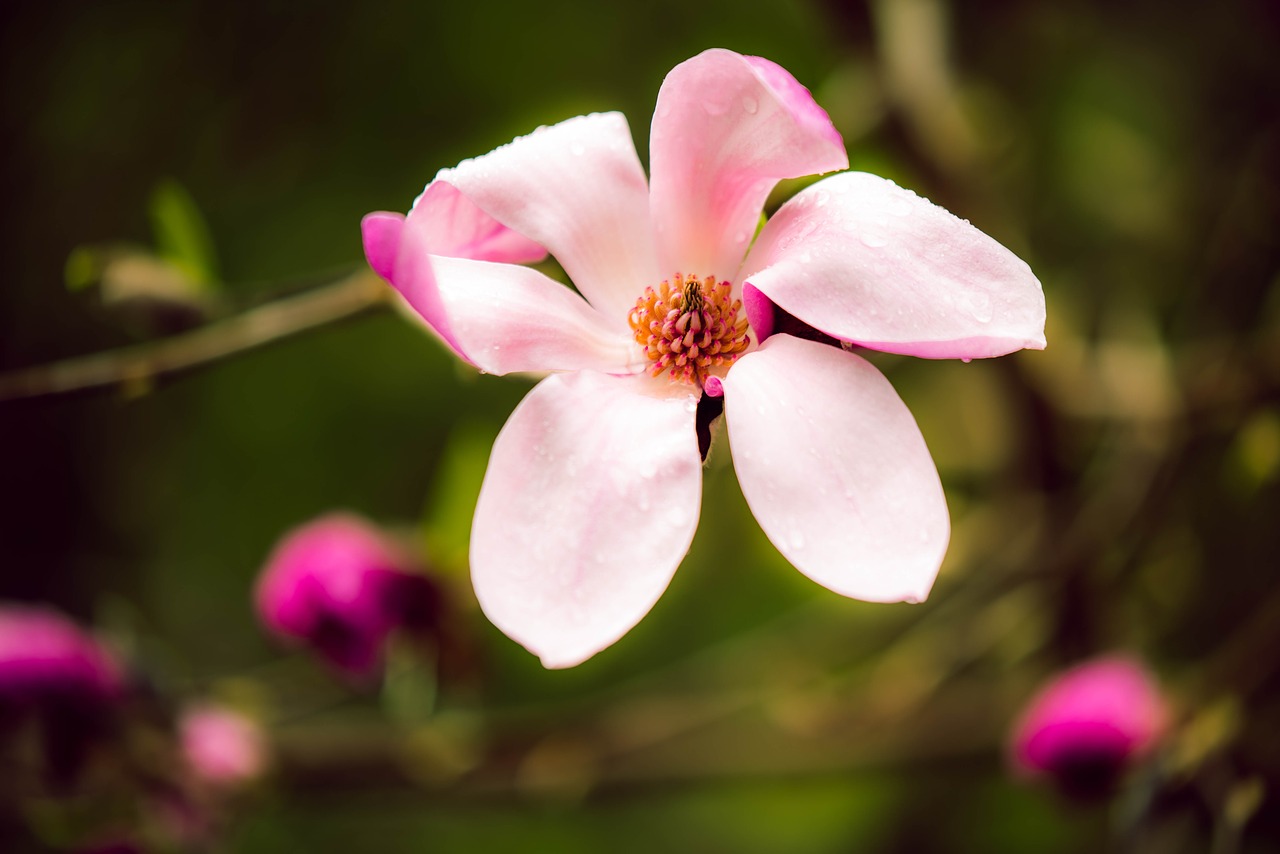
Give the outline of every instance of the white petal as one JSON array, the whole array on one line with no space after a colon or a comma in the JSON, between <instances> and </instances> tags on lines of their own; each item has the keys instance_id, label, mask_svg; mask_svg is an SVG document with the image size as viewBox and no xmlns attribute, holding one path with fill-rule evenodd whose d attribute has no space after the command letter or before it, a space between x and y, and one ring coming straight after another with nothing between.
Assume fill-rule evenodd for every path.
<instances>
[{"instance_id":1,"label":"white petal","mask_svg":"<svg viewBox=\"0 0 1280 854\"><path fill-rule=\"evenodd\" d=\"M863 173L843 173L816 183L794 197L767 222L744 266L744 279L796 318L831 336L877 350L934 358L982 358L1006 354L1021 348L1044 348L1045 303L1040 284L1025 262L967 222L883 178ZM760 329L769 326L755 315L751 322Z\"/></svg>"},{"instance_id":2,"label":"white petal","mask_svg":"<svg viewBox=\"0 0 1280 854\"><path fill-rule=\"evenodd\" d=\"M701 462L694 427L693 395L649 396L655 386L649 377L615 377L585 372L549 377L535 387L512 414L495 443L476 510L471 541L471 575L481 607L494 624L554 668L574 666L615 642L643 617L662 594L692 541L701 506Z\"/></svg>"},{"instance_id":3,"label":"white petal","mask_svg":"<svg viewBox=\"0 0 1280 854\"><path fill-rule=\"evenodd\" d=\"M559 261L583 296L612 322L626 330L626 317L646 285L655 284L657 271L649 222L647 184L625 118L616 112L578 117L524 136L485 155L440 172L436 179L454 186L483 211L507 227L547 248Z\"/></svg>"},{"instance_id":4,"label":"white petal","mask_svg":"<svg viewBox=\"0 0 1280 854\"><path fill-rule=\"evenodd\" d=\"M810 578L838 593L870 601L921 601L927 596L945 553L949 537L949 518L937 471L913 417L880 371L858 356L827 345L779 334L736 362L724 380L726 413L735 467L746 501L768 537L789 561Z\"/></svg>"}]
</instances>

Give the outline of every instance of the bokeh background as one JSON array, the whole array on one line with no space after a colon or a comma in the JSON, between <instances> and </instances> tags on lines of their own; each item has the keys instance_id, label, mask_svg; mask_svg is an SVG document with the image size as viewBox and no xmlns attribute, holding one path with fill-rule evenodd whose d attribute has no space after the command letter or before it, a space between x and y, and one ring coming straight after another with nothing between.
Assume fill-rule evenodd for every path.
<instances>
[{"instance_id":1,"label":"bokeh background","mask_svg":"<svg viewBox=\"0 0 1280 854\"><path fill-rule=\"evenodd\" d=\"M417 3L340 4L11 1L0 6L0 265L0 599L48 603L98 631L135 668L151 710L126 745L107 746L73 791L47 791L21 751L6 753L0 843L7 851L72 850L111 835L172 847L136 795L150 740L164 740L166 711L192 698L218 698L262 722L272 749L270 772L224 807L209 847L229 851L691 851L724 852L1272 851L1280 844L1280 533L1280 50L1280 7L1268 0L1221 3L887 0L883 2ZM572 671L549 672L483 620L468 590L465 539L490 442L530 382L473 375L370 290L358 229L364 212L405 209L434 172L542 125L593 110L625 111L645 159L648 122L665 71L711 45L769 57L810 87L845 137L853 167L888 176L970 220L1029 261L1047 293L1049 349L969 364L890 358L877 360L916 416L938 464L953 518L953 544L932 597L918 606L849 602L808 582L774 551L747 512L723 445L711 454L698 538L666 596L625 640ZM254 618L250 590L273 544L290 528L335 508L361 513L410 543L449 592L456 637L437 655L396 651L381 686L355 690L305 653L275 644ZM1112 797L1081 805L1010 774L1005 742L1017 712L1044 680L1070 664L1116 649L1139 655L1158 677L1174 711L1170 738ZM156 341L272 306L305 333L161 377L108 359L105 386L64 393L42 364Z\"/></svg>"}]
</instances>

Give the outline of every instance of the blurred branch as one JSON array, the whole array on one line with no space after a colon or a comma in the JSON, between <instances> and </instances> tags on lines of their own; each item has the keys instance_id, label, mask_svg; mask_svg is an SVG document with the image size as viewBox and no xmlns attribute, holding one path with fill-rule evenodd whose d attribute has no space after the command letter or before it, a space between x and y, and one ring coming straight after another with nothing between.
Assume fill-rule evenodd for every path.
<instances>
[{"instance_id":1,"label":"blurred branch","mask_svg":"<svg viewBox=\"0 0 1280 854\"><path fill-rule=\"evenodd\" d=\"M321 326L356 315L386 302L387 290L370 270L362 270L334 283L263 305L195 330L161 340L27 368L0 375L0 401L37 397L104 387L142 383L237 354Z\"/></svg>"}]
</instances>

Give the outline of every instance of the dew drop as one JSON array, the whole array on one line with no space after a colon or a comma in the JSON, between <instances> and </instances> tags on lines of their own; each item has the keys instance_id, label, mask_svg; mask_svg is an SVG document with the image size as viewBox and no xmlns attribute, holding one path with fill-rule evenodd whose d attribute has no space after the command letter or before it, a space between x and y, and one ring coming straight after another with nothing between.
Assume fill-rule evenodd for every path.
<instances>
[{"instance_id":1,"label":"dew drop","mask_svg":"<svg viewBox=\"0 0 1280 854\"><path fill-rule=\"evenodd\" d=\"M968 294L965 299L965 307L979 323L988 323L992 318L992 301L986 293L979 292Z\"/></svg>"},{"instance_id":2,"label":"dew drop","mask_svg":"<svg viewBox=\"0 0 1280 854\"><path fill-rule=\"evenodd\" d=\"M864 232L859 236L864 245L871 248L877 248L885 246L887 242L884 237L878 234Z\"/></svg>"},{"instance_id":3,"label":"dew drop","mask_svg":"<svg viewBox=\"0 0 1280 854\"><path fill-rule=\"evenodd\" d=\"M817 207L822 207L826 205L829 200L830 196L825 190L820 190L815 195L815 203Z\"/></svg>"},{"instance_id":4,"label":"dew drop","mask_svg":"<svg viewBox=\"0 0 1280 854\"><path fill-rule=\"evenodd\" d=\"M922 601L920 597L914 594L909 594L904 596L902 601L907 604L911 604L913 605L918 604Z\"/></svg>"},{"instance_id":5,"label":"dew drop","mask_svg":"<svg viewBox=\"0 0 1280 854\"><path fill-rule=\"evenodd\" d=\"M728 106L722 102L714 100L707 100L703 102L703 107L706 113L711 116L717 116L722 115L728 111Z\"/></svg>"},{"instance_id":6,"label":"dew drop","mask_svg":"<svg viewBox=\"0 0 1280 854\"><path fill-rule=\"evenodd\" d=\"M745 96L742 101L743 109L749 114L756 114L759 108L759 105L756 99L750 96Z\"/></svg>"},{"instance_id":7,"label":"dew drop","mask_svg":"<svg viewBox=\"0 0 1280 854\"><path fill-rule=\"evenodd\" d=\"M748 234L744 231L740 231L735 234L734 239L736 243L741 244L745 243L748 238Z\"/></svg>"}]
</instances>

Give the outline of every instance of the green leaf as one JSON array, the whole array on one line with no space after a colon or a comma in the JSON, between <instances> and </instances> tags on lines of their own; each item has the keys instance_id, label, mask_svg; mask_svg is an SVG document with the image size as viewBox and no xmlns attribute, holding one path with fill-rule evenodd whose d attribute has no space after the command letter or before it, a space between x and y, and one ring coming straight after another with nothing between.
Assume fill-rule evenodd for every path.
<instances>
[{"instance_id":1,"label":"green leaf","mask_svg":"<svg viewBox=\"0 0 1280 854\"><path fill-rule=\"evenodd\" d=\"M67 259L64 270L64 278L67 289L71 291L85 290L97 283L101 275L102 268L101 253L89 247L81 246L73 249Z\"/></svg>"},{"instance_id":2,"label":"green leaf","mask_svg":"<svg viewBox=\"0 0 1280 854\"><path fill-rule=\"evenodd\" d=\"M149 210L158 253L160 257L176 266L184 273L204 292L212 291L219 279L213 243L209 229L194 200L184 187L172 179L166 179L157 186L151 195Z\"/></svg>"}]
</instances>

